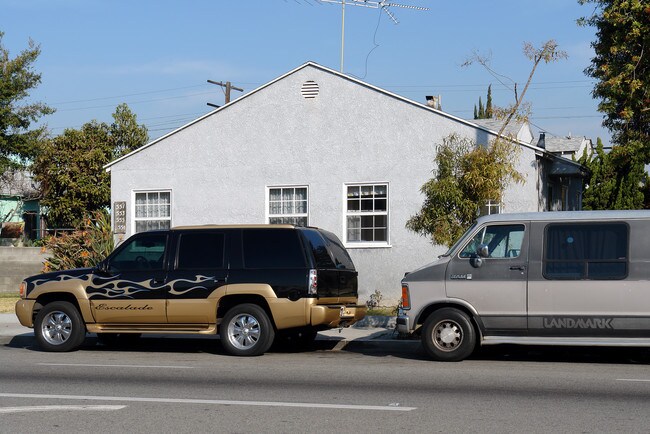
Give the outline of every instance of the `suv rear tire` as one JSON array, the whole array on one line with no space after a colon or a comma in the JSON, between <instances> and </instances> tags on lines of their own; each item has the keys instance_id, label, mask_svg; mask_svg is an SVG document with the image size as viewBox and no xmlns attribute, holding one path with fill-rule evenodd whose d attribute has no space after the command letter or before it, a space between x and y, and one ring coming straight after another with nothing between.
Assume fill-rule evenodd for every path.
<instances>
[{"instance_id":1,"label":"suv rear tire","mask_svg":"<svg viewBox=\"0 0 650 434\"><path fill-rule=\"evenodd\" d=\"M86 333L85 325L77 308L72 304L68 302L59 301L47 304L40 310L35 319L34 328L36 339L39 345L43 350L53 352L64 352L76 350L84 342Z\"/></svg>"},{"instance_id":2,"label":"suv rear tire","mask_svg":"<svg viewBox=\"0 0 650 434\"><path fill-rule=\"evenodd\" d=\"M267 351L274 341L275 333L272 323L263 308L255 304L246 303L244 304L236 305L226 312L220 327L220 336L222 344L226 352L232 355L239 356L255 356L260 355Z\"/></svg>"},{"instance_id":3,"label":"suv rear tire","mask_svg":"<svg viewBox=\"0 0 650 434\"><path fill-rule=\"evenodd\" d=\"M458 309L450 308L443 308L434 312L428 317L424 323L421 336L421 340L424 347L427 352L434 360L443 361L460 361L470 356L474 350L476 345L476 335L475 330L468 315Z\"/></svg>"}]
</instances>

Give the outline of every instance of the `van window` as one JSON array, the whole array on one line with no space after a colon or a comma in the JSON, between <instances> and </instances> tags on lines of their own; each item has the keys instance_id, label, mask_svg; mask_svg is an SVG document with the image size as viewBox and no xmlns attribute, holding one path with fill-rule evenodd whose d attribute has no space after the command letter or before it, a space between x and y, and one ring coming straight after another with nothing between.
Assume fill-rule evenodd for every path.
<instances>
[{"instance_id":1,"label":"van window","mask_svg":"<svg viewBox=\"0 0 650 434\"><path fill-rule=\"evenodd\" d=\"M187 233L181 234L179 242L178 253L177 270L197 269L224 268L224 234L220 233L213 233L200 231L196 233Z\"/></svg>"},{"instance_id":2,"label":"van window","mask_svg":"<svg viewBox=\"0 0 650 434\"><path fill-rule=\"evenodd\" d=\"M622 223L588 224L582 223L574 224L551 224L547 226L545 235L546 239L543 270L545 279L554 279L576 280L580 279L595 280L607 280L622 279L627 276L628 262L627 258L629 231L627 224Z\"/></svg>"},{"instance_id":3,"label":"van window","mask_svg":"<svg viewBox=\"0 0 650 434\"><path fill-rule=\"evenodd\" d=\"M514 258L520 256L525 227L521 224L513 225L493 225L482 228L465 247L461 252L459 256L462 258L470 258L475 256L478 247L482 244L488 245L489 258Z\"/></svg>"},{"instance_id":4,"label":"van window","mask_svg":"<svg viewBox=\"0 0 650 434\"><path fill-rule=\"evenodd\" d=\"M305 259L301 244L296 231L291 229L246 229L243 232L242 242L243 240L244 264L244 268L300 268L305 267Z\"/></svg>"}]
</instances>

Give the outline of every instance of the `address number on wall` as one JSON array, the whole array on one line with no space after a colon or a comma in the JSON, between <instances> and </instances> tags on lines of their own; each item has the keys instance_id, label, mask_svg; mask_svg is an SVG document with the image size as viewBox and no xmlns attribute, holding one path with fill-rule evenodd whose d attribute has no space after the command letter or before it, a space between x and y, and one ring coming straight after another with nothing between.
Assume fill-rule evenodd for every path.
<instances>
[{"instance_id":1,"label":"address number on wall","mask_svg":"<svg viewBox=\"0 0 650 434\"><path fill-rule=\"evenodd\" d=\"M113 229L114 233L118 234L122 234L126 233L126 201L120 201L118 202L114 202L113 210L114 220L114 225Z\"/></svg>"}]
</instances>

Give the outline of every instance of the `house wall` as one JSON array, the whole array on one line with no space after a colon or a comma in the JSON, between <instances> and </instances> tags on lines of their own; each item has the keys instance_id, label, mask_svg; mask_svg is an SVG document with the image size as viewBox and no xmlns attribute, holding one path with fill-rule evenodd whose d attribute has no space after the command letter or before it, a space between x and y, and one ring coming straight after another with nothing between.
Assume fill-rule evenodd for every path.
<instances>
[{"instance_id":1,"label":"house wall","mask_svg":"<svg viewBox=\"0 0 650 434\"><path fill-rule=\"evenodd\" d=\"M344 183L387 182L389 186L389 246L349 250L359 272L360 301L365 302L376 289L389 301L396 301L400 293L400 280L406 272L432 261L446 249L441 246L432 246L428 239L405 230L405 222L420 209L424 199L419 189L432 175L436 147L452 131L485 144L489 137L485 131L453 119L418 104L410 103L319 68L307 66L254 93L245 96L205 118L116 163L111 167L112 201L127 201L127 236L133 233L134 191L170 189L172 193L172 226L196 224L266 223L266 186L305 185L309 186L309 224L327 229L344 239ZM534 151L523 148L518 167L528 179L525 184L511 188L504 202L504 212L537 211L537 176ZM304 99L300 89L306 80L313 80L319 85L319 95L314 99Z\"/></svg>"}]
</instances>

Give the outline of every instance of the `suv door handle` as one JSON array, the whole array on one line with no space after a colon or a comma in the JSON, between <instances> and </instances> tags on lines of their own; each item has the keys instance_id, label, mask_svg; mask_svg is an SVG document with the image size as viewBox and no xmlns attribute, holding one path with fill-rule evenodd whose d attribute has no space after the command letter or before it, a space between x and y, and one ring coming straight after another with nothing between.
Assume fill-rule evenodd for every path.
<instances>
[{"instance_id":1,"label":"suv door handle","mask_svg":"<svg viewBox=\"0 0 650 434\"><path fill-rule=\"evenodd\" d=\"M511 270L525 271L526 267L524 266L511 266L510 269Z\"/></svg>"}]
</instances>

